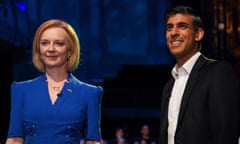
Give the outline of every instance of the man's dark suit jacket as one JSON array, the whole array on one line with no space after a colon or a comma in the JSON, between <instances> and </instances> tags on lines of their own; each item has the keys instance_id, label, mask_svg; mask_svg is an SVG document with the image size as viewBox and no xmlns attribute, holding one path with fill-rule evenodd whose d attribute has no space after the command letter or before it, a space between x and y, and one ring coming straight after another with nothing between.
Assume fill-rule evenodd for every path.
<instances>
[{"instance_id":1,"label":"man's dark suit jacket","mask_svg":"<svg viewBox=\"0 0 240 144\"><path fill-rule=\"evenodd\" d=\"M198 59L191 72L182 98L176 131L175 136L175 144L237 144L238 137L239 133L239 105L240 99L239 88L237 84L237 79L233 70L230 64L226 62L222 61L217 61L208 59L202 55ZM174 82L173 77L165 86L163 90L163 94L161 104L160 129L160 144L167 144L168 115L168 105L171 94Z\"/></svg>"}]
</instances>

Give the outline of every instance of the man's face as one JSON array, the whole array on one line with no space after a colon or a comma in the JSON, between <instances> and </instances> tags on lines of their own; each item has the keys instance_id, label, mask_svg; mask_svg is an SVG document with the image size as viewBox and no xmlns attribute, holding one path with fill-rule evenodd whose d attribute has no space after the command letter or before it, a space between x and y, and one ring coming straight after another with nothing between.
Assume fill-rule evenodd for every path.
<instances>
[{"instance_id":1,"label":"man's face","mask_svg":"<svg viewBox=\"0 0 240 144\"><path fill-rule=\"evenodd\" d=\"M192 19L192 16L187 14L177 14L169 17L167 21L166 32L166 39L167 45L169 49L172 54L177 60L181 60L185 61L191 57L197 50L198 52L198 44L197 42L203 38L201 37L199 37L198 31L194 31Z\"/></svg>"}]
</instances>

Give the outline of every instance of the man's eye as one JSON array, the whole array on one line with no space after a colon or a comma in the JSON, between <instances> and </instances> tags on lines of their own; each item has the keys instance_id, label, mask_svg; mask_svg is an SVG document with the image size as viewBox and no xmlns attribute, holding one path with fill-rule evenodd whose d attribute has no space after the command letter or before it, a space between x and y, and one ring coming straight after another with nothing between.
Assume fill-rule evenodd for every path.
<instances>
[{"instance_id":1,"label":"man's eye","mask_svg":"<svg viewBox=\"0 0 240 144\"><path fill-rule=\"evenodd\" d=\"M167 26L166 29L166 31L168 31L172 29L172 26Z\"/></svg>"},{"instance_id":2,"label":"man's eye","mask_svg":"<svg viewBox=\"0 0 240 144\"><path fill-rule=\"evenodd\" d=\"M180 24L177 26L181 29L187 29L189 26L186 24Z\"/></svg>"}]
</instances>

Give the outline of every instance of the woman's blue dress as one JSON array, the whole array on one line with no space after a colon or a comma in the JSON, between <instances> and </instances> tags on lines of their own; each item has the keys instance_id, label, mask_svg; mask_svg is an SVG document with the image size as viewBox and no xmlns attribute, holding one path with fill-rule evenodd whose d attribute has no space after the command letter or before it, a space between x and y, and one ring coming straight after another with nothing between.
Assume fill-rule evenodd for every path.
<instances>
[{"instance_id":1,"label":"woman's blue dress","mask_svg":"<svg viewBox=\"0 0 240 144\"><path fill-rule=\"evenodd\" d=\"M67 81L64 85L55 103L52 105L48 91L48 85L45 74L44 74L34 79L21 82L13 82L11 89L11 113L8 137L20 137L24 138L24 144L80 144L80 139L101 141L101 130L100 126L101 114L101 103L103 92L102 87L89 84L80 81L70 73Z\"/></svg>"}]
</instances>

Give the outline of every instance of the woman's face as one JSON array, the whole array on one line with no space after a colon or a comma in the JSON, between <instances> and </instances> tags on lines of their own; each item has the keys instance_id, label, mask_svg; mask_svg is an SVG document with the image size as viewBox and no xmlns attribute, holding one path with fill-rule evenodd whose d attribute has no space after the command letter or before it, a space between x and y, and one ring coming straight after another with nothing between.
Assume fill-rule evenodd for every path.
<instances>
[{"instance_id":1,"label":"woman's face","mask_svg":"<svg viewBox=\"0 0 240 144\"><path fill-rule=\"evenodd\" d=\"M42 34L40 38L40 53L41 59L45 65L46 67L46 69L61 68L66 68L68 56L70 55L69 50L69 44L67 40L67 36L68 36L67 32L63 29L58 27L53 27L45 30Z\"/></svg>"}]
</instances>

